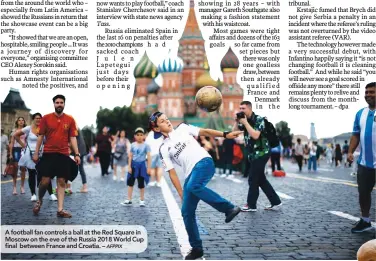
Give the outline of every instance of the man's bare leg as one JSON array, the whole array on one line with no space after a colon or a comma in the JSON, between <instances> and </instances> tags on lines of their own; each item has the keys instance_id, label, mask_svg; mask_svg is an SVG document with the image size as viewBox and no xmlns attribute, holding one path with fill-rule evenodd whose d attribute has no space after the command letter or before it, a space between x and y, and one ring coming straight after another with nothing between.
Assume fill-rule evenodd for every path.
<instances>
[{"instance_id":1,"label":"man's bare leg","mask_svg":"<svg viewBox=\"0 0 376 261\"><path fill-rule=\"evenodd\" d=\"M58 189L57 193L58 201L58 211L62 211L64 206L65 186L66 187L65 179L63 178L57 178L57 185Z\"/></svg>"},{"instance_id":2,"label":"man's bare leg","mask_svg":"<svg viewBox=\"0 0 376 261\"><path fill-rule=\"evenodd\" d=\"M68 211L64 210L64 205L65 189L66 185L65 178L57 178L57 182L58 190L57 194L58 196L58 210L57 215L58 217L67 218L71 218L72 216Z\"/></svg>"},{"instance_id":3,"label":"man's bare leg","mask_svg":"<svg viewBox=\"0 0 376 261\"><path fill-rule=\"evenodd\" d=\"M33 209L34 214L37 215L38 215L42 205L43 199L44 196L51 181L51 178L47 177L42 177L42 179L39 185L38 193L38 197L39 199L36 203Z\"/></svg>"}]
</instances>

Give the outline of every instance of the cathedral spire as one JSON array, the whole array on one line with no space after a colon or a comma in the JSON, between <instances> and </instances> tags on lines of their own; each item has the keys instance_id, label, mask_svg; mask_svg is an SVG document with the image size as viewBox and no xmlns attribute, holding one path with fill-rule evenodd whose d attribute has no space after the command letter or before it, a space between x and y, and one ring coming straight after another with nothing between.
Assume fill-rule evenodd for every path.
<instances>
[{"instance_id":1,"label":"cathedral spire","mask_svg":"<svg viewBox=\"0 0 376 261\"><path fill-rule=\"evenodd\" d=\"M203 39L196 17L195 13L194 4L194 0L190 0L190 7L188 17L184 31L180 40L187 39Z\"/></svg>"}]
</instances>

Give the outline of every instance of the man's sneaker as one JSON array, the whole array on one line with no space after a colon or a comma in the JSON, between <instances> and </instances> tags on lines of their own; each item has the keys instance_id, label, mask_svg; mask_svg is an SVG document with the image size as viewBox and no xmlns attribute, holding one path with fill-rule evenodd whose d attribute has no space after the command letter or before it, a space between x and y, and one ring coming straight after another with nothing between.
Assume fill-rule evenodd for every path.
<instances>
[{"instance_id":1,"label":"man's sneaker","mask_svg":"<svg viewBox=\"0 0 376 261\"><path fill-rule=\"evenodd\" d=\"M159 182L157 182L156 185L157 187L161 187L161 183Z\"/></svg>"},{"instance_id":2,"label":"man's sneaker","mask_svg":"<svg viewBox=\"0 0 376 261\"><path fill-rule=\"evenodd\" d=\"M35 194L31 196L31 201L37 201L37 198Z\"/></svg>"},{"instance_id":3,"label":"man's sneaker","mask_svg":"<svg viewBox=\"0 0 376 261\"><path fill-rule=\"evenodd\" d=\"M246 212L256 212L257 210L257 208L252 208L247 205L249 204L244 205L246 206L241 207L241 211Z\"/></svg>"},{"instance_id":4,"label":"man's sneaker","mask_svg":"<svg viewBox=\"0 0 376 261\"><path fill-rule=\"evenodd\" d=\"M203 254L203 249L201 248L192 248L188 254L185 258L185 260L194 260L199 258L203 256L204 252Z\"/></svg>"},{"instance_id":5,"label":"man's sneaker","mask_svg":"<svg viewBox=\"0 0 376 261\"><path fill-rule=\"evenodd\" d=\"M233 218L237 216L240 212L241 211L240 207L236 207L234 208L229 212L226 214L226 218L225 221L227 223L231 222Z\"/></svg>"},{"instance_id":6,"label":"man's sneaker","mask_svg":"<svg viewBox=\"0 0 376 261\"><path fill-rule=\"evenodd\" d=\"M57 201L58 200L56 196L53 194L50 195L50 200L53 201Z\"/></svg>"},{"instance_id":7,"label":"man's sneaker","mask_svg":"<svg viewBox=\"0 0 376 261\"><path fill-rule=\"evenodd\" d=\"M125 200L125 201L120 203L120 204L125 205L131 205L132 203L133 202L129 200Z\"/></svg>"},{"instance_id":8,"label":"man's sneaker","mask_svg":"<svg viewBox=\"0 0 376 261\"><path fill-rule=\"evenodd\" d=\"M141 201L140 199L140 204L139 202L140 207L145 207L145 201Z\"/></svg>"},{"instance_id":9,"label":"man's sneaker","mask_svg":"<svg viewBox=\"0 0 376 261\"><path fill-rule=\"evenodd\" d=\"M116 181L117 180L117 176L113 176L113 180Z\"/></svg>"},{"instance_id":10,"label":"man's sneaker","mask_svg":"<svg viewBox=\"0 0 376 261\"><path fill-rule=\"evenodd\" d=\"M361 218L351 230L352 233L359 233L373 229L373 228L370 222L367 222L362 219Z\"/></svg>"},{"instance_id":11,"label":"man's sneaker","mask_svg":"<svg viewBox=\"0 0 376 261\"><path fill-rule=\"evenodd\" d=\"M265 207L265 210L275 210L279 209L282 205L282 203L280 203L276 205L269 205Z\"/></svg>"}]
</instances>

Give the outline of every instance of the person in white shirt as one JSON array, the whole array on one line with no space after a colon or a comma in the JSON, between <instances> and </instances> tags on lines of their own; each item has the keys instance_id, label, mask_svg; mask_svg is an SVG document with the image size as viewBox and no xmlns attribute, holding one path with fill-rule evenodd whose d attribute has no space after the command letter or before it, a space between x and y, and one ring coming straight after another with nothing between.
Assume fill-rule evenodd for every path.
<instances>
[{"instance_id":1,"label":"person in white shirt","mask_svg":"<svg viewBox=\"0 0 376 261\"><path fill-rule=\"evenodd\" d=\"M38 188L42 176L38 176L36 169L36 163L32 160L32 156L35 150L38 138L37 131L39 127L42 116L40 113L36 113L32 115L33 122L31 126L27 126L19 130L14 133L14 138L21 146L24 149L21 157L19 161L19 166L27 168L29 175L29 180L28 178L29 186L32 195L31 197L31 201L37 201L36 190L35 191L36 184ZM51 180L47 189L50 195L50 200L57 201L56 197L52 191L52 185ZM21 139L22 136L25 136L25 140L23 142Z\"/></svg>"},{"instance_id":2,"label":"person in white shirt","mask_svg":"<svg viewBox=\"0 0 376 261\"><path fill-rule=\"evenodd\" d=\"M155 186L160 187L161 185L161 180L163 172L163 168L159 153L159 149L162 143L163 139L162 137L158 138L159 139L154 139L154 132L150 131L147 137L145 142L150 146L151 150L151 170L149 186Z\"/></svg>"},{"instance_id":3,"label":"person in white shirt","mask_svg":"<svg viewBox=\"0 0 376 261\"><path fill-rule=\"evenodd\" d=\"M317 170L317 159L316 155L317 149L317 142L316 141L312 142L312 143L310 147L309 153L308 170L309 171L311 171L311 167L313 164L313 171L316 172Z\"/></svg>"},{"instance_id":4,"label":"person in white shirt","mask_svg":"<svg viewBox=\"0 0 376 261\"><path fill-rule=\"evenodd\" d=\"M159 149L161 158L165 171L169 172L170 178L179 195L182 200L182 214L185 226L192 249L185 258L187 260L193 260L203 256L203 248L196 221L196 216L195 211L200 200L202 200L220 212L225 213L226 218L224 222L228 223L240 212L240 208L235 206L230 202L223 198L215 192L206 187L208 183L212 178L215 172L215 168L213 160L205 149L201 147L193 136L220 137L234 139L240 135L243 131L225 132L209 129L203 129L182 123L175 130L166 115L160 112L154 112L149 119L149 128L154 131L154 138L164 137L162 144ZM185 175L184 192L181 186L179 179L175 170L178 165L184 171Z\"/></svg>"}]
</instances>

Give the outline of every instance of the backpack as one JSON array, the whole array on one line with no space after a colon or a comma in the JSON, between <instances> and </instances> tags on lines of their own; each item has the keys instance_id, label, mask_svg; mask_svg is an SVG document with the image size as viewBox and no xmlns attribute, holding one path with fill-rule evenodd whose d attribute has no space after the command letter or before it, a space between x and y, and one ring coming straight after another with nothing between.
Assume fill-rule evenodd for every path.
<instances>
[{"instance_id":1,"label":"backpack","mask_svg":"<svg viewBox=\"0 0 376 261\"><path fill-rule=\"evenodd\" d=\"M233 147L233 159L232 164L235 165L239 164L243 159L243 153L241 148L240 145L236 144L234 144Z\"/></svg>"},{"instance_id":2,"label":"backpack","mask_svg":"<svg viewBox=\"0 0 376 261\"><path fill-rule=\"evenodd\" d=\"M348 146L347 144L343 146L343 153L346 154L348 153L349 149L349 144Z\"/></svg>"},{"instance_id":3,"label":"backpack","mask_svg":"<svg viewBox=\"0 0 376 261\"><path fill-rule=\"evenodd\" d=\"M276 130L273 124L267 120L266 116L264 119L265 126L264 133L266 138L267 138L269 145L270 148L278 147L280 142L276 132Z\"/></svg>"}]
</instances>

